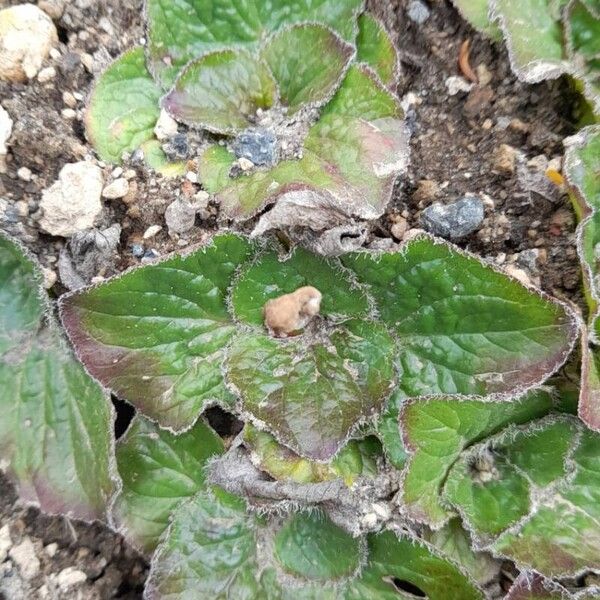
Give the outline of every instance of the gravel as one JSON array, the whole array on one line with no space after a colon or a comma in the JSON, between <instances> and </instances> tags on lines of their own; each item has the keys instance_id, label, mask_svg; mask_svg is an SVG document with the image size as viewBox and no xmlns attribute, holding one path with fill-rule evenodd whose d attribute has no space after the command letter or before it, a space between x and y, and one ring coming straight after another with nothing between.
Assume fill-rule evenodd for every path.
<instances>
[{"instance_id":1,"label":"gravel","mask_svg":"<svg viewBox=\"0 0 600 600\"><path fill-rule=\"evenodd\" d=\"M39 221L40 227L46 232L56 236L69 237L78 232L92 228L102 209L101 195L103 187L102 170L91 162L82 161L77 163L67 163L60 172L58 180L49 188L44 191L40 205L42 215Z\"/></svg>"},{"instance_id":2,"label":"gravel","mask_svg":"<svg viewBox=\"0 0 600 600\"><path fill-rule=\"evenodd\" d=\"M412 0L408 5L407 10L407 14L410 19L414 22L420 25L424 24L428 20L430 16L430 10L424 3L419 0Z\"/></svg>"},{"instance_id":3,"label":"gravel","mask_svg":"<svg viewBox=\"0 0 600 600\"><path fill-rule=\"evenodd\" d=\"M238 159L245 158L255 165L262 166L275 164L277 160L277 140L275 135L271 130L260 128L246 130L240 133L232 145L234 153Z\"/></svg>"},{"instance_id":4,"label":"gravel","mask_svg":"<svg viewBox=\"0 0 600 600\"><path fill-rule=\"evenodd\" d=\"M436 202L423 210L421 217L421 224L426 230L435 235L450 239L460 239L476 231L482 223L484 218L484 206L482 200L475 196L466 196L456 202L446 205Z\"/></svg>"},{"instance_id":5,"label":"gravel","mask_svg":"<svg viewBox=\"0 0 600 600\"><path fill-rule=\"evenodd\" d=\"M36 6L28 3L6 8L0 11L0 79L15 82L23 82L36 76L49 53L51 48L58 42L58 36L56 28L49 16Z\"/></svg>"}]
</instances>

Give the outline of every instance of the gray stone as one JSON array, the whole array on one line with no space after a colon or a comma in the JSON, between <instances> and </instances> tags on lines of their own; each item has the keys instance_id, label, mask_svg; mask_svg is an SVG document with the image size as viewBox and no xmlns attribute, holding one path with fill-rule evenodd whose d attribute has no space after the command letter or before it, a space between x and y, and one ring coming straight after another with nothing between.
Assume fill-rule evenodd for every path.
<instances>
[{"instance_id":1,"label":"gray stone","mask_svg":"<svg viewBox=\"0 0 600 600\"><path fill-rule=\"evenodd\" d=\"M432 234L451 239L459 239L472 233L479 228L484 218L484 208L483 203L477 196L467 196L454 203L446 205L437 202L431 205L424 210L421 215L421 225Z\"/></svg>"},{"instance_id":2,"label":"gray stone","mask_svg":"<svg viewBox=\"0 0 600 600\"><path fill-rule=\"evenodd\" d=\"M171 203L167 208L165 212L165 220L170 235L177 234L184 234L193 228L195 220L196 211L196 207L186 199L180 198Z\"/></svg>"},{"instance_id":3,"label":"gray stone","mask_svg":"<svg viewBox=\"0 0 600 600\"><path fill-rule=\"evenodd\" d=\"M408 5L407 12L409 18L417 24L421 25L427 21L430 16L430 10L424 3L419 0L411 0Z\"/></svg>"},{"instance_id":4,"label":"gray stone","mask_svg":"<svg viewBox=\"0 0 600 600\"><path fill-rule=\"evenodd\" d=\"M259 166L272 165L277 161L277 140L275 135L270 129L248 129L240 133L233 143L232 147L237 158L244 158Z\"/></svg>"},{"instance_id":5,"label":"gray stone","mask_svg":"<svg viewBox=\"0 0 600 600\"><path fill-rule=\"evenodd\" d=\"M521 252L517 256L517 263L519 267L523 268L535 276L539 272L538 265L539 249L535 248L533 249L528 249Z\"/></svg>"}]
</instances>

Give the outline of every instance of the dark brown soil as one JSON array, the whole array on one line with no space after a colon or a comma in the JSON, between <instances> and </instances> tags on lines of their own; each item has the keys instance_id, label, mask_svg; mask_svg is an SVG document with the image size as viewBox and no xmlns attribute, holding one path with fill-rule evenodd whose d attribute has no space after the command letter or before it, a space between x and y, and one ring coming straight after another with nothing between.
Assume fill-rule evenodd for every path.
<instances>
[{"instance_id":1,"label":"dark brown soil","mask_svg":"<svg viewBox=\"0 0 600 600\"><path fill-rule=\"evenodd\" d=\"M572 96L564 80L530 87L518 82L511 73L505 51L474 32L444 0L431 1L431 18L421 26L406 18L404 0L373 0L371 7L396 34L403 69L398 90L400 97L414 96L407 115L413 131L412 163L407 177L398 183L394 200L385 217L375 226L369 243L384 244L392 241L391 227L406 220L407 229L419 227L419 213L434 200L450 203L469 193L485 197L486 218L482 228L459 245L506 267L524 269L523 275L555 296L579 300L579 274L574 241L575 220L567 197L536 182L537 191L528 190L517 170L506 169L499 159L500 146L506 143L534 165L562 155L562 139L573 131ZM85 137L82 117L94 74L143 37L140 0L40 0L39 4L52 15L60 32L60 55L43 65L56 67L56 77L45 84L35 80L26 85L0 84L0 101L15 121L7 172L0 175L0 198L6 199L8 207L0 221L0 227L23 241L39 258L43 266L56 272L59 253L67 240L40 233L37 223L41 191L53 183L63 165L93 155ZM68 598L140 598L146 564L114 533L98 524L69 523L64 519L40 515L37 510L18 508L12 487L0 477L0 528L8 523L16 544L24 536L31 537L42 565L42 574L31 583L41 585L47 575L73 565L87 574L87 582ZM183 179L167 181L136 166L133 190L125 199L107 202L100 228L119 222L122 228L121 244L112 264L95 275L108 276L140 261L131 254L131 244L138 241L150 225L163 225L163 230L145 246L164 254L181 248L181 243L168 237L163 217L165 209L178 195L194 194L201 187ZM450 97L445 80L460 73L457 63L461 43L471 39L471 66L485 65L490 82ZM215 217L206 217L188 238L188 244L202 240L215 226ZM64 93L76 94L76 118L66 118ZM22 181L16 173L23 166L33 172L32 181ZM536 248L537 260L527 262L521 252ZM43 547L56 542L58 551L51 558ZM0 0L0 6L16 4L21 0ZM104 165L105 178L108 183L112 167ZM59 280L53 290L58 294L64 289ZM535 176L536 166L528 167Z\"/></svg>"}]
</instances>

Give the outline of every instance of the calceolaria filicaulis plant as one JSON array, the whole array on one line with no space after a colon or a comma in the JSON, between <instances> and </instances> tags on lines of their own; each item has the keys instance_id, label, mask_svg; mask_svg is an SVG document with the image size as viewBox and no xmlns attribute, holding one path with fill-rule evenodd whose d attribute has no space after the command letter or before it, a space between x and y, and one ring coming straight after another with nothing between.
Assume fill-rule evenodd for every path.
<instances>
[{"instance_id":1,"label":"calceolaria filicaulis plant","mask_svg":"<svg viewBox=\"0 0 600 600\"><path fill-rule=\"evenodd\" d=\"M98 78L86 117L88 136L102 159L118 163L124 152L142 151L150 165L167 171L177 169L163 154L155 129L169 155L199 161L199 180L207 191L214 194L223 217L244 220L275 204L275 209L261 218L255 230L256 235L273 228L297 226L323 230L380 217L390 199L394 180L408 166L408 135L399 101L392 91L398 68L396 50L386 31L372 16L362 13L362 0L326 0L318 2L252 2L188 0L176 2L166 10L164 0L146 1L148 45L127 51ZM165 120L176 125L164 141Z\"/></svg>"},{"instance_id":2,"label":"calceolaria filicaulis plant","mask_svg":"<svg viewBox=\"0 0 600 600\"><path fill-rule=\"evenodd\" d=\"M40 288L40 270L11 239L1 238L0 259L4 310L1 335L4 426L0 433L2 456L25 498L52 512L63 512L79 518L105 518L153 560L146 598L410 598L415 589L433 600L483 598L495 572L493 554L548 577L539 585L554 586L553 580L600 568L595 524L600 517L595 477L600 470L600 436L582 426L571 414L570 393L559 379L539 388L565 360L577 338L578 322L570 310L444 242L423 235L392 252L359 251L330 260L297 248L291 252L275 240L258 242L235 233L223 233L191 252L138 268L103 283L60 298L60 315L79 358L102 385L139 409L124 437L111 444L109 399L74 360L61 341ZM204 411L217 403L246 424L235 440L219 438L206 420Z\"/></svg>"},{"instance_id":3,"label":"calceolaria filicaulis plant","mask_svg":"<svg viewBox=\"0 0 600 600\"><path fill-rule=\"evenodd\" d=\"M600 571L600 358L590 342L598 342L598 275L599 131L590 127L569 142L564 172L580 213L579 244L591 314L583 329L572 309L451 245L421 233L391 251L352 251L330 258L261 234L272 228L329 229L380 216L407 161L407 138L393 84L399 63L388 34L357 0L242 2L231 0L146 0L148 43L125 53L97 80L87 116L87 132L102 159L118 163L124 153L141 152L152 167L177 173L176 159L197 159L201 184L215 196L224 215L241 221L261 213L252 237L225 230L195 248L60 297L57 309L73 349L64 340L43 287L39 266L18 243L0 233L0 463L18 488L21 498L49 513L107 522L151 561L146 599L307 600L480 600L500 597L499 565L507 559L521 571L504 600L544 599L581 600L599 597L600 589L584 577ZM569 18L571 40L559 68L586 79L588 93L594 88L595 40L586 35L599 13L595 2L524 2L524 14ZM137 411L123 436L114 440L110 394L130 403ZM582 330L583 379L579 390L561 370ZM525 32L510 0L493 0L504 29L515 29L509 47ZM517 46L510 48L514 63L538 73L554 73ZM479 26L494 34L480 3L466 7ZM215 414L234 423L218 435ZM535 50L547 60L554 50L544 43Z\"/></svg>"}]
</instances>

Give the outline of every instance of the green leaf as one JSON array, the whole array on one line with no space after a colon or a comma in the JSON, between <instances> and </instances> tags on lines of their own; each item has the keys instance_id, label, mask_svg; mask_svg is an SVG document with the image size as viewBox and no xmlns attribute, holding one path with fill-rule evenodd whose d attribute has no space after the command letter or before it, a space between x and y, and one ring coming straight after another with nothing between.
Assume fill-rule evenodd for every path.
<instances>
[{"instance_id":1,"label":"green leaf","mask_svg":"<svg viewBox=\"0 0 600 600\"><path fill-rule=\"evenodd\" d=\"M451 519L442 529L432 531L426 530L423 537L446 556L461 566L479 585L484 586L488 584L497 577L502 563L487 553L473 551L470 536L463 528L459 518Z\"/></svg>"},{"instance_id":2,"label":"green leaf","mask_svg":"<svg viewBox=\"0 0 600 600\"><path fill-rule=\"evenodd\" d=\"M143 153L145 162L148 166L166 177L176 177L185 175L187 171L187 166L185 161L170 162L162 149L162 145L156 138L143 143L140 147Z\"/></svg>"},{"instance_id":3,"label":"green leaf","mask_svg":"<svg viewBox=\"0 0 600 600\"><path fill-rule=\"evenodd\" d=\"M366 317L369 310L368 299L363 289L358 288L352 279L352 274L335 261L318 256L300 248L296 248L291 255L283 259L274 251L267 252L258 258L240 277L233 288L231 293L234 315L243 322L263 327L263 307L267 301L309 285L317 288L323 295L320 313L335 322L340 322L352 317Z\"/></svg>"},{"instance_id":4,"label":"green leaf","mask_svg":"<svg viewBox=\"0 0 600 600\"><path fill-rule=\"evenodd\" d=\"M501 32L497 25L490 20L489 15L489 0L451 0L464 19L468 21L475 29L487 35L495 40L501 39Z\"/></svg>"},{"instance_id":5,"label":"green leaf","mask_svg":"<svg viewBox=\"0 0 600 600\"><path fill-rule=\"evenodd\" d=\"M261 56L268 65L279 87L282 104L288 108L288 114L293 114L305 105L320 106L330 99L341 81L344 73L354 53L352 46L346 43L330 29L321 25L303 24L293 26L279 32L270 39L261 50Z\"/></svg>"},{"instance_id":6,"label":"green leaf","mask_svg":"<svg viewBox=\"0 0 600 600\"><path fill-rule=\"evenodd\" d=\"M213 403L229 404L233 398L224 383L221 368L225 349L235 334L235 326L227 310L226 295L236 269L250 256L251 246L245 238L231 234L215 236L205 247L187 256L178 256L128 272L99 286L80 290L61 299L61 314L64 325L79 354L90 373L119 396L128 400L144 414L165 427L181 431L193 424L204 407Z\"/></svg>"},{"instance_id":7,"label":"green leaf","mask_svg":"<svg viewBox=\"0 0 600 600\"><path fill-rule=\"evenodd\" d=\"M377 421L377 435L382 443L387 460L396 468L400 470L404 468L407 458L407 453L401 435L399 427L399 410L406 398L402 392L396 389L392 394L388 401L387 406Z\"/></svg>"},{"instance_id":8,"label":"green leaf","mask_svg":"<svg viewBox=\"0 0 600 600\"><path fill-rule=\"evenodd\" d=\"M567 42L567 48L572 64L572 71L576 78L581 79L586 96L593 106L596 113L600 113L600 9L591 2L583 0L575 0L567 5L564 18Z\"/></svg>"},{"instance_id":9,"label":"green leaf","mask_svg":"<svg viewBox=\"0 0 600 600\"><path fill-rule=\"evenodd\" d=\"M356 40L357 52L357 60L370 66L384 85L391 86L397 77L400 67L397 53L393 41L381 23L369 13L363 13L358 20L359 33Z\"/></svg>"},{"instance_id":10,"label":"green leaf","mask_svg":"<svg viewBox=\"0 0 600 600\"><path fill-rule=\"evenodd\" d=\"M583 55L587 58L597 58L600 53L600 21L586 5L584 2L576 0L570 4L567 17L569 41L572 45L572 50Z\"/></svg>"},{"instance_id":11,"label":"green leaf","mask_svg":"<svg viewBox=\"0 0 600 600\"><path fill-rule=\"evenodd\" d=\"M538 423L508 431L470 449L450 470L444 492L445 499L456 507L481 546L500 556L505 556L548 577L572 576L586 570L600 567L600 539L597 534L600 515L600 436L584 428L576 418L564 415L549 417Z\"/></svg>"},{"instance_id":12,"label":"green leaf","mask_svg":"<svg viewBox=\"0 0 600 600\"><path fill-rule=\"evenodd\" d=\"M297 513L290 517L277 532L274 539L274 555L286 573L298 578L310 581L321 581L330 582L353 575L358 571L361 561L361 542L333 523L326 515L319 511L307 513Z\"/></svg>"},{"instance_id":13,"label":"green leaf","mask_svg":"<svg viewBox=\"0 0 600 600\"><path fill-rule=\"evenodd\" d=\"M376 438L371 436L361 440L350 440L329 464L318 463L299 456L286 447L278 443L272 435L258 429L247 422L244 431L244 443L249 447L251 460L258 468L266 472L275 479L282 481L294 481L298 483L314 483L342 478L348 486L351 486L359 475L377 475L377 459L381 454L381 447Z\"/></svg>"},{"instance_id":14,"label":"green leaf","mask_svg":"<svg viewBox=\"0 0 600 600\"><path fill-rule=\"evenodd\" d=\"M375 414L385 401L393 378L392 341L385 329L376 323L365 320L352 320L331 332L327 344L317 339L313 341L306 335L286 340L277 340L262 334L242 334L233 342L227 364L229 380L241 396L243 410L249 413L281 442L302 456L315 460L326 461L333 457L359 422Z\"/></svg>"},{"instance_id":15,"label":"green leaf","mask_svg":"<svg viewBox=\"0 0 600 600\"><path fill-rule=\"evenodd\" d=\"M113 416L108 399L101 389L86 375L80 365L67 350L49 313L51 308L41 284L42 278L39 268L16 243L0 234L0 413L0 458L4 461L7 473L17 482L22 501L36 503L45 512L71 515L75 518L91 520L105 518L107 505L116 487L113 477L111 438Z\"/></svg>"},{"instance_id":16,"label":"green leaf","mask_svg":"<svg viewBox=\"0 0 600 600\"><path fill-rule=\"evenodd\" d=\"M189 62L209 52L234 46L239 47L254 48L271 33L291 24L310 21L329 26L348 41L354 40L356 14L362 7L362 0L311 0L311 2L282 0L275 0L267 3L244 0L215 0L209 3L204 0L148 0L146 4L146 14L148 25L148 60L151 70L163 87L169 87L174 81L179 70Z\"/></svg>"},{"instance_id":17,"label":"green leaf","mask_svg":"<svg viewBox=\"0 0 600 600\"><path fill-rule=\"evenodd\" d=\"M162 429L142 417L137 416L122 439L118 440L116 454L118 470L123 482L123 486L113 506L114 521L119 529L132 544L146 552L152 552L156 546L159 538L168 525L170 515L182 501L194 495L205 488L205 477L204 468L208 459L223 452L223 442L200 418L191 429L179 435L175 435Z\"/></svg>"},{"instance_id":18,"label":"green leaf","mask_svg":"<svg viewBox=\"0 0 600 600\"><path fill-rule=\"evenodd\" d=\"M245 51L239 50L222 50L207 54L189 64L178 78L173 88L163 100L163 106L175 119L195 128L203 129L220 134L234 134L249 126L258 109L268 109L275 103L278 94L277 86L267 67L264 63Z\"/></svg>"},{"instance_id":19,"label":"green leaf","mask_svg":"<svg viewBox=\"0 0 600 600\"><path fill-rule=\"evenodd\" d=\"M476 442L501 430L511 423L524 423L547 414L553 407L551 394L544 391L534 391L518 400L508 403L443 399L420 400L404 404L401 410L401 431L405 446L410 456L405 470L402 501L410 518L437 528L444 524L451 514L440 502L441 489L450 468L464 449Z\"/></svg>"},{"instance_id":20,"label":"green leaf","mask_svg":"<svg viewBox=\"0 0 600 600\"><path fill-rule=\"evenodd\" d=\"M342 198L346 197L346 202L349 206L349 212L361 215L365 218L376 218L380 216L389 201L396 178L407 166L409 153L407 148L408 134L403 123L397 119L390 117L367 121L363 119L350 118L344 115L330 113L325 115L312 127L305 141L305 148L320 158L324 164L329 163L329 171L341 180L338 191L334 187L329 189L330 193Z\"/></svg>"},{"instance_id":21,"label":"green leaf","mask_svg":"<svg viewBox=\"0 0 600 600\"><path fill-rule=\"evenodd\" d=\"M359 282L369 285L382 320L397 334L401 376L399 386L403 392L412 397L435 394L488 395L504 395L540 384L565 361L577 335L578 326L575 317L567 307L535 293L476 259L442 243L421 236L408 242L400 252L375 254L360 252L343 256L342 262L357 273Z\"/></svg>"},{"instance_id":22,"label":"green leaf","mask_svg":"<svg viewBox=\"0 0 600 600\"><path fill-rule=\"evenodd\" d=\"M37 332L47 307L47 301L42 299L42 277L35 263L27 257L21 247L0 234L0 304L0 356L10 350L18 348Z\"/></svg>"},{"instance_id":23,"label":"green leaf","mask_svg":"<svg viewBox=\"0 0 600 600\"><path fill-rule=\"evenodd\" d=\"M404 115L398 99L382 86L370 70L363 65L351 65L340 87L333 98L323 109L322 115L334 114L346 116L352 118L361 118L367 120L373 120L391 117L402 119Z\"/></svg>"},{"instance_id":24,"label":"green leaf","mask_svg":"<svg viewBox=\"0 0 600 600\"><path fill-rule=\"evenodd\" d=\"M563 34L560 22L551 9L552 0L492 0L492 9L499 20L504 35L513 69L519 78L530 83L536 83L544 79L555 78L570 71L570 66L566 58L563 43Z\"/></svg>"},{"instance_id":25,"label":"green leaf","mask_svg":"<svg viewBox=\"0 0 600 600\"><path fill-rule=\"evenodd\" d=\"M229 173L231 168L236 160L235 155L224 147L216 144L207 148L201 155L199 161L199 175L200 181L205 189L210 193L214 193L223 189L230 183Z\"/></svg>"},{"instance_id":26,"label":"green leaf","mask_svg":"<svg viewBox=\"0 0 600 600\"><path fill-rule=\"evenodd\" d=\"M454 564L427 544L407 537L398 537L391 530L368 536L368 561L359 579L349 583L342 597L346 600L409 600L415 598L414 594L405 593L396 587L394 581L401 583L406 582L420 590L423 596L431 600L482 600L484 596L471 579Z\"/></svg>"},{"instance_id":27,"label":"green leaf","mask_svg":"<svg viewBox=\"0 0 600 600\"><path fill-rule=\"evenodd\" d=\"M138 46L120 56L98 79L91 96L85 119L87 136L102 160L113 163L121 163L123 152L133 152L145 142L154 138L154 128L160 113L159 104L162 93L160 89L154 82L146 67L143 48Z\"/></svg>"},{"instance_id":28,"label":"green leaf","mask_svg":"<svg viewBox=\"0 0 600 600\"><path fill-rule=\"evenodd\" d=\"M589 427L595 430L600 430L600 368L598 350L589 346L589 341L596 342L600 339L598 317L600 301L598 258L597 254L600 249L600 165L600 126L592 126L584 129L576 135L566 141L566 151L564 165L564 174L570 189L572 201L581 221L578 227L577 244L579 257L583 274L584 289L589 309L589 331L585 332L582 348L582 379L580 397L580 416Z\"/></svg>"},{"instance_id":29,"label":"green leaf","mask_svg":"<svg viewBox=\"0 0 600 600\"><path fill-rule=\"evenodd\" d=\"M256 555L255 517L246 514L244 502L217 487L211 491L202 492L179 506L154 556L145 594L149 600L175 598L179 600L220 599L234 600L268 598L268 590L260 583L260 570Z\"/></svg>"}]
</instances>

